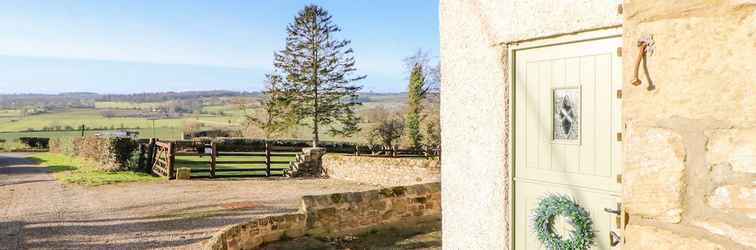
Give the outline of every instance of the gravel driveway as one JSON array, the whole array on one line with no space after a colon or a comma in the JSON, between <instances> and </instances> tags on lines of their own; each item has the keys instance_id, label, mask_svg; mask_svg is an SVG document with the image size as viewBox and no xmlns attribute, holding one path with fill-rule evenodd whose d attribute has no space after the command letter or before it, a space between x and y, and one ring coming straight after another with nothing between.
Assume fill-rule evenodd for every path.
<instances>
[{"instance_id":1,"label":"gravel driveway","mask_svg":"<svg viewBox=\"0 0 756 250\"><path fill-rule=\"evenodd\" d=\"M296 211L299 205L299 198L304 195L366 190L375 188L374 186L329 179L268 179L165 181L108 185L97 187L59 184L48 172L46 167L35 165L22 154L0 154L0 249L195 249L213 233L226 225L244 222L254 217Z\"/></svg>"}]
</instances>

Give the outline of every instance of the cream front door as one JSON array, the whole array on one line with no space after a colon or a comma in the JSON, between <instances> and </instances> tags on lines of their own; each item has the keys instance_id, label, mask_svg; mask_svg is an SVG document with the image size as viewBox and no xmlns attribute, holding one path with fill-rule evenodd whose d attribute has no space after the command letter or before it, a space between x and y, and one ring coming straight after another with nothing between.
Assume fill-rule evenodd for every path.
<instances>
[{"instance_id":1,"label":"cream front door","mask_svg":"<svg viewBox=\"0 0 756 250\"><path fill-rule=\"evenodd\" d=\"M616 51L622 44L621 36L600 39L515 50L514 120L514 159L515 167L513 176L515 216L515 249L545 249L532 232L531 214L540 199L551 194L561 194L573 197L577 203L588 211L593 221L595 234L595 249L610 249L610 230L619 234L617 215L605 211L605 208L617 210L621 189L618 176L621 172L621 144L617 134L621 132L619 91L621 87L621 60ZM554 222L564 238L569 237L570 227L560 218Z\"/></svg>"}]
</instances>

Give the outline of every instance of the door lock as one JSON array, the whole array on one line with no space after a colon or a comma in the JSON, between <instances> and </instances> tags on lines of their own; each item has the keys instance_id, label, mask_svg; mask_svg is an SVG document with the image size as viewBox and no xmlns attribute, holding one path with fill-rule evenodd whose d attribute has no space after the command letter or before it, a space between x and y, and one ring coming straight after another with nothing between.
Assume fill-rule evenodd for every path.
<instances>
[{"instance_id":1,"label":"door lock","mask_svg":"<svg viewBox=\"0 0 756 250\"><path fill-rule=\"evenodd\" d=\"M609 238L610 246L612 247L616 246L620 243L621 239L621 238L618 234L613 231L610 231Z\"/></svg>"}]
</instances>

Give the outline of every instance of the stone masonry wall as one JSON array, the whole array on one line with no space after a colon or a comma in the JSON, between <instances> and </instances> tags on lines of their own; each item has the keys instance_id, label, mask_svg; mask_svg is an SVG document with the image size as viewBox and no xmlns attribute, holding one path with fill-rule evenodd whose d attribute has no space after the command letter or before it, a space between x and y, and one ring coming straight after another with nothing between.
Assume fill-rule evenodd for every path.
<instances>
[{"instance_id":1,"label":"stone masonry wall","mask_svg":"<svg viewBox=\"0 0 756 250\"><path fill-rule=\"evenodd\" d=\"M301 213L265 217L250 221L250 222L229 226L216 233L205 243L203 248L207 250L248 249L254 249L265 243L281 240L283 238L293 238L305 235L306 218L305 214Z\"/></svg>"},{"instance_id":2,"label":"stone masonry wall","mask_svg":"<svg viewBox=\"0 0 756 250\"><path fill-rule=\"evenodd\" d=\"M624 154L623 201L629 224L625 230L625 249L741 249L756 248L756 96L756 35L756 0L730 0L710 1L702 0L680 1L626 0L624 6L624 73L623 114L626 136ZM649 75L656 88L648 91L646 76L641 75L644 85L637 87L629 84L637 51L636 42L639 37L647 34L653 35L656 47L653 55L648 58Z\"/></svg>"},{"instance_id":3,"label":"stone masonry wall","mask_svg":"<svg viewBox=\"0 0 756 250\"><path fill-rule=\"evenodd\" d=\"M441 183L429 183L409 186L401 186L368 191L315 196L304 196L303 201L306 208L308 234L315 235L339 235L363 232L373 227L385 224L400 223L408 223L416 220L435 219L440 219L441 213Z\"/></svg>"},{"instance_id":4,"label":"stone masonry wall","mask_svg":"<svg viewBox=\"0 0 756 250\"><path fill-rule=\"evenodd\" d=\"M439 160L434 160L411 158L390 158L358 156L346 156L330 154L323 157L323 167L326 174L329 178L333 178L372 184L383 186L395 186L410 185L420 183L436 182L440 181L440 164Z\"/></svg>"},{"instance_id":5,"label":"stone masonry wall","mask_svg":"<svg viewBox=\"0 0 756 250\"><path fill-rule=\"evenodd\" d=\"M303 197L300 209L297 213L271 216L257 219L245 223L229 226L218 232L203 244L203 249L216 250L255 249L265 243L306 235L319 236L337 236L361 233L374 228L379 228L383 225L399 223L410 223L423 220L439 220L441 215L441 190L440 183L427 183L409 186L400 186L361 192L340 193Z\"/></svg>"}]
</instances>

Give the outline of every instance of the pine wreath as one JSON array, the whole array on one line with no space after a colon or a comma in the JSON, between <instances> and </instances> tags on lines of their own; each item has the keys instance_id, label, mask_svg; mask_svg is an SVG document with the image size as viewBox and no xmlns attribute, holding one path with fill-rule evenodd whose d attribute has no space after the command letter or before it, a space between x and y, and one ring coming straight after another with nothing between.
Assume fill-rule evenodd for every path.
<instances>
[{"instance_id":1,"label":"pine wreath","mask_svg":"<svg viewBox=\"0 0 756 250\"><path fill-rule=\"evenodd\" d=\"M553 250L584 250L588 249L593 245L594 234L592 222L587 211L581 207L570 197L563 195L550 195L540 200L532 215L533 229L538 239L545 245L546 249ZM554 230L554 219L560 215L566 217L573 228L569 238L565 239Z\"/></svg>"}]
</instances>

